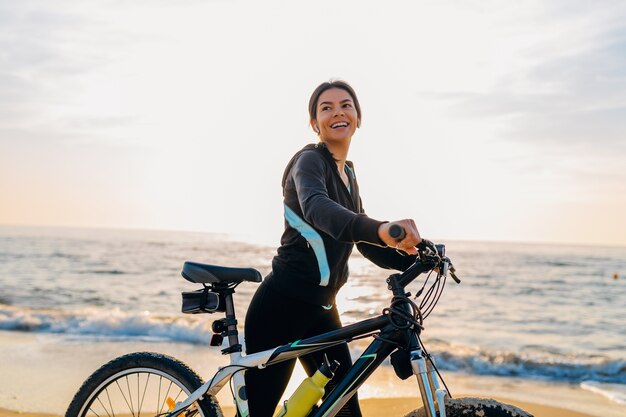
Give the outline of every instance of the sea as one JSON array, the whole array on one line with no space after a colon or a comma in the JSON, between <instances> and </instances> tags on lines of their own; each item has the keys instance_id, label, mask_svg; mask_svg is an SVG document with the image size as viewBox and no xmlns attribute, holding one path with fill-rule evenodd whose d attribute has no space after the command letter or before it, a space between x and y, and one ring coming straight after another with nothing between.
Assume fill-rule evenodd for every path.
<instances>
[{"instance_id":1,"label":"sea","mask_svg":"<svg viewBox=\"0 0 626 417\"><path fill-rule=\"evenodd\" d=\"M455 265L461 284L448 280L438 303L424 322L423 340L441 370L477 375L503 376L534 380L564 382L604 396L617 405L626 406L626 247L496 242L445 241L448 255ZM212 315L186 315L181 313L181 292L194 290L200 287L183 279L180 273L185 260L225 266L257 268L264 276L269 272L276 246L251 243L236 237L218 234L165 231L55 228L0 226L0 331L55 335L59 338L87 343L139 341L150 344L174 343L202 347L210 342ZM380 314L391 299L384 280L392 272L375 266L355 251L350 260L351 278L338 295L337 305L346 324ZM236 290L236 310L241 324L257 284L243 283ZM425 281L419 278L407 289L415 294Z\"/></svg>"}]
</instances>

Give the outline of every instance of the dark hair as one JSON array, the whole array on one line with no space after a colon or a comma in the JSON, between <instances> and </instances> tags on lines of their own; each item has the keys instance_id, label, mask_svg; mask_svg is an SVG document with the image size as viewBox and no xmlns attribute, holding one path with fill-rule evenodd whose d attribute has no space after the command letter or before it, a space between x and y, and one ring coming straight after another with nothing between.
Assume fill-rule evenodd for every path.
<instances>
[{"instance_id":1,"label":"dark hair","mask_svg":"<svg viewBox=\"0 0 626 417\"><path fill-rule=\"evenodd\" d=\"M317 115L317 106L320 95L324 92L330 89L335 88L343 89L351 95L356 110L359 124L361 120L361 110L360 105L358 99L354 90L347 82L340 80L331 80L321 84L315 89L310 98L309 103L309 110L310 120L316 119Z\"/></svg>"}]
</instances>

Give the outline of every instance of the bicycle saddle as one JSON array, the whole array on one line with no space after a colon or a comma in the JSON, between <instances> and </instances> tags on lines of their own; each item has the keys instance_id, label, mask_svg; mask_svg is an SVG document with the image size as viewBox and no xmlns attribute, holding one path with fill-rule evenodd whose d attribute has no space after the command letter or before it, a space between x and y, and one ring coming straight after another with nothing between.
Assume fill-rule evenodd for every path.
<instances>
[{"instance_id":1,"label":"bicycle saddle","mask_svg":"<svg viewBox=\"0 0 626 417\"><path fill-rule=\"evenodd\" d=\"M239 268L225 267L186 261L183 266L181 274L188 281L196 283L239 283L243 281L256 282L262 282L262 277L260 272L252 268Z\"/></svg>"}]
</instances>

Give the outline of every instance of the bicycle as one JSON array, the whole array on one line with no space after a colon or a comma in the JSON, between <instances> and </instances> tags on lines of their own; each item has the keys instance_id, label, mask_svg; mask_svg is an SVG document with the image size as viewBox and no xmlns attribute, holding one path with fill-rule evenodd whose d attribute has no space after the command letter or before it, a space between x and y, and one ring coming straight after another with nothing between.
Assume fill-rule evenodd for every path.
<instances>
[{"instance_id":1,"label":"bicycle","mask_svg":"<svg viewBox=\"0 0 626 417\"><path fill-rule=\"evenodd\" d=\"M257 353L244 355L239 340L233 300L234 289L243 282L262 282L261 274L253 268L231 268L185 261L182 272L183 277L189 281L203 285L203 289L183 294L183 313L224 312L226 317L214 321L212 325L213 335L210 345L221 346L224 337L228 339L228 345L221 352L230 356L230 364L220 368L205 384L196 373L183 363L169 356L148 352L131 353L113 360L95 371L83 384L74 397L66 413L66 417L114 416L127 415L138 417L142 414L157 417L193 416L199 413L202 417L219 417L224 416L215 396L226 384L230 384L238 415L242 417L259 417L249 415L243 374L248 368L270 366L279 362L299 357L335 345L369 337L374 339L332 390L305 416L312 417L333 417L371 374L389 355L397 376L402 379L416 376L423 407L406 416L451 417L473 415L488 417L533 417L519 408L488 399L471 398L453 399L420 337L424 320L433 310L443 292L448 274L455 282L460 283L452 263L445 253L445 246L425 240L418 246L418 255L414 264L402 273L391 274L386 281L392 296L390 304L379 316L344 326L340 329ZM405 288L421 274L427 271L428 275L415 298L422 297L419 305L411 299Z\"/></svg>"}]
</instances>

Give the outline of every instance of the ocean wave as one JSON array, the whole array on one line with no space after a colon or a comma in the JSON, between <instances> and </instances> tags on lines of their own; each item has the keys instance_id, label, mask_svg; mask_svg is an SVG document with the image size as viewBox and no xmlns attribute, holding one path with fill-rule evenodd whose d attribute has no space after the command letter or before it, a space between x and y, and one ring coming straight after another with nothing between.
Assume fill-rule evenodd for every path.
<instances>
[{"instance_id":1,"label":"ocean wave","mask_svg":"<svg viewBox=\"0 0 626 417\"><path fill-rule=\"evenodd\" d=\"M70 311L50 309L46 310L4 305L0 304L0 330L9 330L60 334L72 337L86 337L116 341L125 340L159 341L207 345L211 337L210 324L213 317L180 315L167 316L144 312L128 312L118 309L106 310L94 308ZM438 367L443 370L458 371L473 374L531 378L580 383L601 383L626 384L626 360L612 358L602 355L569 354L549 347L527 346L519 352L501 351L450 343L439 339L425 340L426 346L435 359Z\"/></svg>"},{"instance_id":2,"label":"ocean wave","mask_svg":"<svg viewBox=\"0 0 626 417\"><path fill-rule=\"evenodd\" d=\"M116 269L111 269L109 270L87 270L77 271L78 273L83 274L95 274L114 275L118 275L127 274L129 273L122 270Z\"/></svg>"},{"instance_id":3,"label":"ocean wave","mask_svg":"<svg viewBox=\"0 0 626 417\"><path fill-rule=\"evenodd\" d=\"M161 341L200 344L208 344L211 336L209 320L200 321L185 317L173 317L155 316L148 312L138 313L129 313L116 309L106 311L91 309L69 312L57 310L39 310L19 308L0 304L0 330L9 330L60 334L76 336L86 336L102 338L109 338L113 340L130 340Z\"/></svg>"},{"instance_id":4,"label":"ocean wave","mask_svg":"<svg viewBox=\"0 0 626 417\"><path fill-rule=\"evenodd\" d=\"M68 253L57 251L55 251L48 255L48 256L52 258L63 258L73 260L80 260L82 257L79 255Z\"/></svg>"},{"instance_id":5,"label":"ocean wave","mask_svg":"<svg viewBox=\"0 0 626 417\"><path fill-rule=\"evenodd\" d=\"M626 360L609 358L601 355L567 354L552 350L526 349L520 352L501 351L451 344L439 341L430 348L430 352L436 359L437 366L442 369L477 374L544 379L549 380L573 382L592 381L608 383L626 384Z\"/></svg>"}]
</instances>

